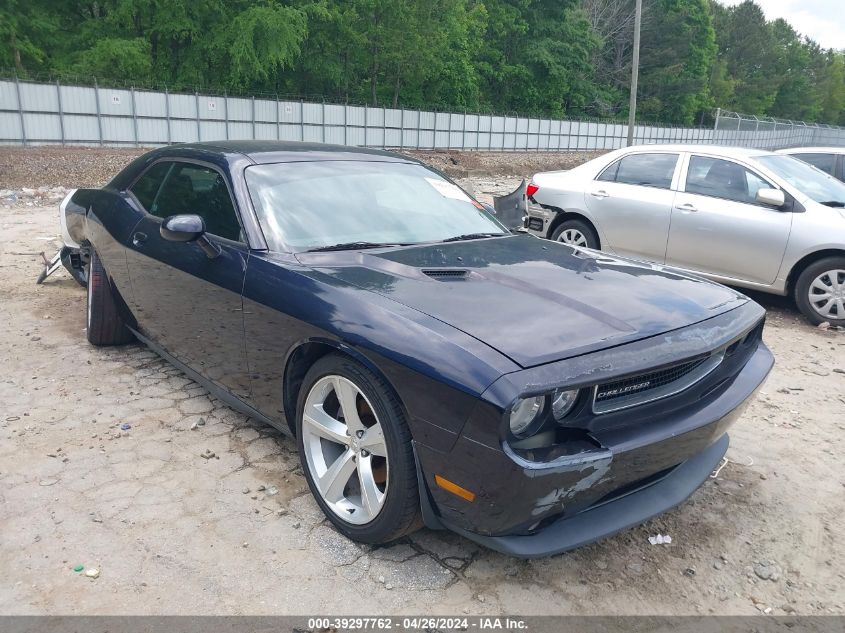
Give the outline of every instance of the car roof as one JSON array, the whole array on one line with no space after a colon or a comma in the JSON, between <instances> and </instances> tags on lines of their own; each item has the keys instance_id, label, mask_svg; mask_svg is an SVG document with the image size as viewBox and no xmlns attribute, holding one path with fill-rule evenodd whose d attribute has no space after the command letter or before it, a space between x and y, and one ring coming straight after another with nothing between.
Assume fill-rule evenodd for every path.
<instances>
[{"instance_id":1,"label":"car roof","mask_svg":"<svg viewBox=\"0 0 845 633\"><path fill-rule=\"evenodd\" d=\"M416 159L396 153L359 147L330 144L293 141L258 140L228 140L177 144L168 146L159 150L161 154L176 154L190 152L229 154L235 153L244 155L254 162L261 164L271 163L328 160L375 160L389 162L418 162Z\"/></svg>"},{"instance_id":2,"label":"car roof","mask_svg":"<svg viewBox=\"0 0 845 633\"><path fill-rule=\"evenodd\" d=\"M788 154L801 153L822 153L845 154L845 147L821 146L813 146L809 147L795 147L778 150L778 153Z\"/></svg>"},{"instance_id":3,"label":"car roof","mask_svg":"<svg viewBox=\"0 0 845 633\"><path fill-rule=\"evenodd\" d=\"M723 155L727 157L746 158L773 154L770 151L752 148L703 144L643 144L625 148L621 151L636 151L651 150L681 152L706 153Z\"/></svg>"}]
</instances>

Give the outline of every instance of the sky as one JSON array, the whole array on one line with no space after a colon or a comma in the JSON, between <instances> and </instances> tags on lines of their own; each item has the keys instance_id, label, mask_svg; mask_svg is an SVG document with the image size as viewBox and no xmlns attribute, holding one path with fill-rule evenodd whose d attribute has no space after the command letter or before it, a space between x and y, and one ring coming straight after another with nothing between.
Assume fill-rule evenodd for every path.
<instances>
[{"instance_id":1,"label":"sky","mask_svg":"<svg viewBox=\"0 0 845 633\"><path fill-rule=\"evenodd\" d=\"M756 0L757 4L762 8L768 20L783 18L790 23L796 31L813 39L825 48L845 49L845 0ZM722 4L730 6L738 4L743 0L719 0Z\"/></svg>"}]
</instances>

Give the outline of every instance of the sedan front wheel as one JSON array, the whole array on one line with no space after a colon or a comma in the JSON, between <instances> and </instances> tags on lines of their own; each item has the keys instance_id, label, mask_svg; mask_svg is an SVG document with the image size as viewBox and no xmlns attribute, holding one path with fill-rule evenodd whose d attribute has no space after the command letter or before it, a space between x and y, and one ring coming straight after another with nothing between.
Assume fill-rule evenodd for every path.
<instances>
[{"instance_id":1,"label":"sedan front wheel","mask_svg":"<svg viewBox=\"0 0 845 633\"><path fill-rule=\"evenodd\" d=\"M845 257L830 257L811 264L801 273L795 286L795 300L800 310L815 324L827 322L834 326L845 326Z\"/></svg>"},{"instance_id":2,"label":"sedan front wheel","mask_svg":"<svg viewBox=\"0 0 845 633\"><path fill-rule=\"evenodd\" d=\"M340 531L353 540L374 544L389 542L415 529L418 523L419 505L416 472L410 433L397 399L383 380L352 359L338 354L331 354L320 359L307 373L300 391L296 423L300 458L310 489L324 513Z\"/></svg>"}]
</instances>

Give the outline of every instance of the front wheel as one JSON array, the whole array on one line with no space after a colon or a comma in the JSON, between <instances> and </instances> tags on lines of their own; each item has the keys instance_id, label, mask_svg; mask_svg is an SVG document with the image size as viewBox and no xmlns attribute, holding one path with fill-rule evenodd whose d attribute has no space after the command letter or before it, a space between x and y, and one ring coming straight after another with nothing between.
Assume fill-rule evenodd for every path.
<instances>
[{"instance_id":1,"label":"front wheel","mask_svg":"<svg viewBox=\"0 0 845 633\"><path fill-rule=\"evenodd\" d=\"M550 239L570 245L594 249L599 249L599 240L594 229L582 220L572 219L565 220L555 228Z\"/></svg>"},{"instance_id":2,"label":"front wheel","mask_svg":"<svg viewBox=\"0 0 845 633\"><path fill-rule=\"evenodd\" d=\"M823 259L810 265L802 271L795 286L795 301L802 313L814 324L826 322L833 326L840 326L845 327L845 257L838 256Z\"/></svg>"},{"instance_id":3,"label":"front wheel","mask_svg":"<svg viewBox=\"0 0 845 633\"><path fill-rule=\"evenodd\" d=\"M331 354L318 360L305 375L297 405L296 428L301 463L311 491L323 512L341 533L354 540L371 544L386 543L412 531L418 526L419 502L416 473L410 433L398 400L384 381L356 361L338 354Z\"/></svg>"}]
</instances>

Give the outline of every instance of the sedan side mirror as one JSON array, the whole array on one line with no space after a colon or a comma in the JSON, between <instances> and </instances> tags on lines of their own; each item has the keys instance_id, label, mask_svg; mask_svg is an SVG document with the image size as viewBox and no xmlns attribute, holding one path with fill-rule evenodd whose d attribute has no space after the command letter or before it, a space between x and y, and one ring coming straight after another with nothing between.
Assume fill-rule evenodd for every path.
<instances>
[{"instance_id":1,"label":"sedan side mirror","mask_svg":"<svg viewBox=\"0 0 845 633\"><path fill-rule=\"evenodd\" d=\"M197 242L198 245L209 258L216 258L221 252L220 247L208 239L205 234L206 230L203 218L195 214L182 214L170 216L164 219L160 227L160 235L166 240L173 242Z\"/></svg>"},{"instance_id":2,"label":"sedan side mirror","mask_svg":"<svg viewBox=\"0 0 845 633\"><path fill-rule=\"evenodd\" d=\"M785 204L785 196L784 192L778 189L764 188L757 191L756 196L757 202L779 208Z\"/></svg>"}]
</instances>

